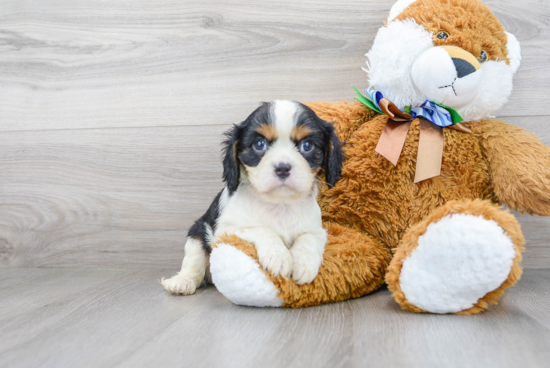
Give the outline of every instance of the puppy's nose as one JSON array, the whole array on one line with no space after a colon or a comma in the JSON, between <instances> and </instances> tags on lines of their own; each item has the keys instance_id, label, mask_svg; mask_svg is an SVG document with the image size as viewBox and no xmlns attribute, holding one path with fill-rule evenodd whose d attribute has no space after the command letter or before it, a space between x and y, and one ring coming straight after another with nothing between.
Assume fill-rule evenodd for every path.
<instances>
[{"instance_id":1,"label":"puppy's nose","mask_svg":"<svg viewBox=\"0 0 550 368\"><path fill-rule=\"evenodd\" d=\"M275 167L275 171L276 175L282 179L283 179L287 178L290 174L291 169L291 165L286 163L280 163Z\"/></svg>"}]
</instances>

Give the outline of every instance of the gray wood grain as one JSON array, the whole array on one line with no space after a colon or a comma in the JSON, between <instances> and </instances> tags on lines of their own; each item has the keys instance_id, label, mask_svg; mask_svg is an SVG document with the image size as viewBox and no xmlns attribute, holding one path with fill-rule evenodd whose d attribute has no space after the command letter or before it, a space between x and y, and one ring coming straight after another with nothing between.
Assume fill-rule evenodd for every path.
<instances>
[{"instance_id":1,"label":"gray wood grain","mask_svg":"<svg viewBox=\"0 0 550 368\"><path fill-rule=\"evenodd\" d=\"M250 308L233 305L212 287L199 289L194 296L181 297L168 295L158 282L158 278L171 274L171 270L45 269L0 269L2 301L14 307L0 311L0 367L166 367L171 366L194 367L379 367L500 367L546 367L550 354L550 316L547 306L550 296L550 270L528 270L521 281L507 293L499 305L482 314L474 316L447 316L414 314L400 310L386 289L365 297L340 303L294 310L288 309ZM67 291L49 293L53 289Z\"/></svg>"},{"instance_id":2,"label":"gray wood grain","mask_svg":"<svg viewBox=\"0 0 550 368\"><path fill-rule=\"evenodd\" d=\"M222 134L229 126L208 126L36 131L0 132L0 267L19 267L171 267L175 270L180 265L187 228L203 213L222 186L219 146ZM523 265L528 268L550 268L550 218L518 214L528 244ZM508 122L529 128L546 124L547 116L527 118L510 118ZM541 135L543 142L550 145L550 135Z\"/></svg>"},{"instance_id":3,"label":"gray wood grain","mask_svg":"<svg viewBox=\"0 0 550 368\"><path fill-rule=\"evenodd\" d=\"M199 125L235 123L250 112L251 103L279 98L300 100L337 100L354 98L350 84L360 87L366 83L366 76L361 70L377 30L383 23L394 0L347 0L289 0L273 2L269 0L161 1L131 0L108 2L99 0L49 1L1 0L0 8L0 130L72 129L85 128ZM500 111L499 116L526 116L547 114L550 73L547 62L550 58L550 2L537 0L493 0L486 2L510 31L516 34L522 45L523 64L515 79L515 89L509 103Z\"/></svg>"},{"instance_id":4,"label":"gray wood grain","mask_svg":"<svg viewBox=\"0 0 550 368\"><path fill-rule=\"evenodd\" d=\"M96 266L128 266L134 264L139 267L177 266L181 261L181 252L189 226L203 213L222 186L219 142L226 126L207 126L203 127L185 127L12 132L0 134L0 242L0 265L13 267Z\"/></svg>"}]
</instances>

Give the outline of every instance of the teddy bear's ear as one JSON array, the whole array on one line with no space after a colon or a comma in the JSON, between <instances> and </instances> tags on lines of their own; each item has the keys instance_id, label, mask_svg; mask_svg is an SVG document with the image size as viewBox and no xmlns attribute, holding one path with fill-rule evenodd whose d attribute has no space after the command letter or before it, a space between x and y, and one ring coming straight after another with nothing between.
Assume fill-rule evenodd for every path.
<instances>
[{"instance_id":1,"label":"teddy bear's ear","mask_svg":"<svg viewBox=\"0 0 550 368\"><path fill-rule=\"evenodd\" d=\"M388 23L392 21L401 13L411 4L415 2L417 0L398 0L392 7L389 14L388 19Z\"/></svg>"},{"instance_id":2,"label":"teddy bear's ear","mask_svg":"<svg viewBox=\"0 0 550 368\"><path fill-rule=\"evenodd\" d=\"M508 57L510 60L510 66L514 74L517 71L520 65L521 59L521 51L519 42L513 34L506 32L508 41L507 42Z\"/></svg>"}]
</instances>

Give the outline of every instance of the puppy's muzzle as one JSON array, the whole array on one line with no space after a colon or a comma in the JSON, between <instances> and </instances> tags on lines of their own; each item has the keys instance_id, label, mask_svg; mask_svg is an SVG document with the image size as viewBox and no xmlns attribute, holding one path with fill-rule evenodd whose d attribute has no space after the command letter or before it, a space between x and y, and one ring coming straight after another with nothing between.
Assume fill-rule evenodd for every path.
<instances>
[{"instance_id":1,"label":"puppy's muzzle","mask_svg":"<svg viewBox=\"0 0 550 368\"><path fill-rule=\"evenodd\" d=\"M290 176L291 166L290 164L284 163L279 163L275 168L275 172L278 177L284 180L285 179L289 176Z\"/></svg>"}]
</instances>

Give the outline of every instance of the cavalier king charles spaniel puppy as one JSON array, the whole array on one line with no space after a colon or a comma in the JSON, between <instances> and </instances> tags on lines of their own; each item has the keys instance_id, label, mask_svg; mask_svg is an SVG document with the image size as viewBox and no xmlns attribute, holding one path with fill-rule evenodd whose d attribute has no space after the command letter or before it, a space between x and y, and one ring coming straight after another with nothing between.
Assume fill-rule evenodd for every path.
<instances>
[{"instance_id":1,"label":"cavalier king charles spaniel puppy","mask_svg":"<svg viewBox=\"0 0 550 368\"><path fill-rule=\"evenodd\" d=\"M261 265L275 277L291 278L298 284L306 284L314 280L322 263L327 234L322 225L321 211L317 202L319 173L323 172L326 183L331 188L339 178L344 158L339 140L335 134L333 126L317 117L309 107L295 101L278 100L268 103L264 103L245 120L227 132L223 150L223 178L226 186L216 197L205 214L193 224L188 234L181 271L170 279L163 279L162 284L170 293L188 295L194 293L201 284L209 281L208 270L211 247L219 235L233 234L255 245Z\"/></svg>"}]
</instances>

